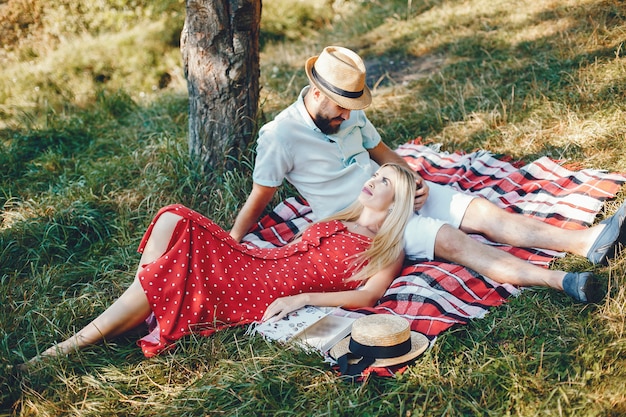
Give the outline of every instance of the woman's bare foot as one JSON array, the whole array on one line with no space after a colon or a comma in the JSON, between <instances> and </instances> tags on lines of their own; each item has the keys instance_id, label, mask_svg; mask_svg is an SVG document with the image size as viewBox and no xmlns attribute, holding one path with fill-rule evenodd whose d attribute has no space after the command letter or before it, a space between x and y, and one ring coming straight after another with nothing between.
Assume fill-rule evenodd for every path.
<instances>
[{"instance_id":1,"label":"woman's bare foot","mask_svg":"<svg viewBox=\"0 0 626 417\"><path fill-rule=\"evenodd\" d=\"M53 358L59 356L59 353L55 345L42 353L21 364L15 366L18 371L23 372L33 369L37 365L44 363L45 361Z\"/></svg>"},{"instance_id":2,"label":"woman's bare foot","mask_svg":"<svg viewBox=\"0 0 626 417\"><path fill-rule=\"evenodd\" d=\"M26 371L36 365L59 356L66 356L79 348L76 341L77 337L75 334L73 337L50 347L43 352L24 363L16 366L17 369L21 371Z\"/></svg>"}]
</instances>

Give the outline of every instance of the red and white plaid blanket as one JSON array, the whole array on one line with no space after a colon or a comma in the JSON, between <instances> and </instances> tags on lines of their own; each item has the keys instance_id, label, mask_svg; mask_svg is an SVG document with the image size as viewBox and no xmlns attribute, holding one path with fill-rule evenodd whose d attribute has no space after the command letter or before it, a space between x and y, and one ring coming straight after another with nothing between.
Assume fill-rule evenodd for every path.
<instances>
[{"instance_id":1,"label":"red and white plaid blanket","mask_svg":"<svg viewBox=\"0 0 626 417\"><path fill-rule=\"evenodd\" d=\"M464 192L479 195L510 211L530 216L563 228L577 229L590 226L606 200L613 198L626 179L623 175L588 169L572 171L545 156L527 165L484 151L469 153L444 153L417 143L408 143L395 150L426 180L447 185ZM406 265L401 274L392 284L376 307L360 309L349 314L395 313L410 320L412 330L423 333L432 340L443 331L456 324L466 324L470 319L483 317L491 307L500 305L520 291L511 285L497 283L468 269L452 263L433 261ZM279 205L259 222L257 227L243 240L258 246L283 245L314 218L306 202L299 198L290 198ZM558 252L497 245L502 249L530 262L547 267L555 258L565 255ZM496 245L480 236L472 236L486 243Z\"/></svg>"}]
</instances>

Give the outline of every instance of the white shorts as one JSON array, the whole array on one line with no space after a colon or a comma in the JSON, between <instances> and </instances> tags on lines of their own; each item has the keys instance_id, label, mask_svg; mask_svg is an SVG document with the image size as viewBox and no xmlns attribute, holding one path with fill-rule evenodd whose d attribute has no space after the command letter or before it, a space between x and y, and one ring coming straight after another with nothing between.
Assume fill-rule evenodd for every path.
<instances>
[{"instance_id":1,"label":"white shorts","mask_svg":"<svg viewBox=\"0 0 626 417\"><path fill-rule=\"evenodd\" d=\"M451 187L428 182L429 190L429 195L426 203L422 209L410 219L405 232L405 255L412 259L421 259L434 260L435 239L440 228L445 224L449 224L456 228L459 228L469 204L476 196L462 193L455 190Z\"/></svg>"}]
</instances>

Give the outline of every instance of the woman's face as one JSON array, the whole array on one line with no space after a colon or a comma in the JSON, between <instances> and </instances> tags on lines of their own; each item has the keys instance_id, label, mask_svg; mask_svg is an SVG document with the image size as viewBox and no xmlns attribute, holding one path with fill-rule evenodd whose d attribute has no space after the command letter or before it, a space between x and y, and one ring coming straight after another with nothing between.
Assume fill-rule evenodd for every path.
<instances>
[{"instance_id":1,"label":"woman's face","mask_svg":"<svg viewBox=\"0 0 626 417\"><path fill-rule=\"evenodd\" d=\"M366 182L359 196L359 200L364 206L374 210L387 211L391 206L394 200L394 181L396 181L396 173L391 167L382 167Z\"/></svg>"}]
</instances>

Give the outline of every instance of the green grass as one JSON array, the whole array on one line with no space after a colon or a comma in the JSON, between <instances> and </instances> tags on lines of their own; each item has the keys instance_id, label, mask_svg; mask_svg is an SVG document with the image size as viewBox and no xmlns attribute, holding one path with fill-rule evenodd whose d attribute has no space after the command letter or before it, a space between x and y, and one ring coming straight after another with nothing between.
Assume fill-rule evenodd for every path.
<instances>
[{"instance_id":1,"label":"green grass","mask_svg":"<svg viewBox=\"0 0 626 417\"><path fill-rule=\"evenodd\" d=\"M16 375L13 366L71 334L107 307L132 280L139 257L135 249L152 216L161 206L178 201L207 215L228 228L250 189L253 146L234 172L202 174L187 156L187 96L176 38L184 20L184 2L173 0L150 2L73 2L9 1L0 5L0 25L2 72L0 91L0 415L33 416L173 415L286 416L503 416L617 416L626 414L626 260L593 269L605 278L611 293L600 306L573 305L564 295L545 289L532 289L481 319L448 331L403 374L394 379L371 379L360 386L344 382L317 356L250 338L243 329L232 329L205 339L187 338L173 352L146 360L130 335L45 364L26 375ZM625 51L626 6L619 0L491 1L411 1L297 2L270 0L263 3L261 124L292 102L306 81L303 61L330 43L357 49L367 61L375 101L367 113L391 147L420 136L450 151L484 149L528 160L545 155L587 167L626 172L626 66ZM554 266L573 270L592 269L585 259L569 255ZM621 193L615 202L608 202L600 217L611 214L625 197ZM275 202L294 192L285 188Z\"/></svg>"}]
</instances>

